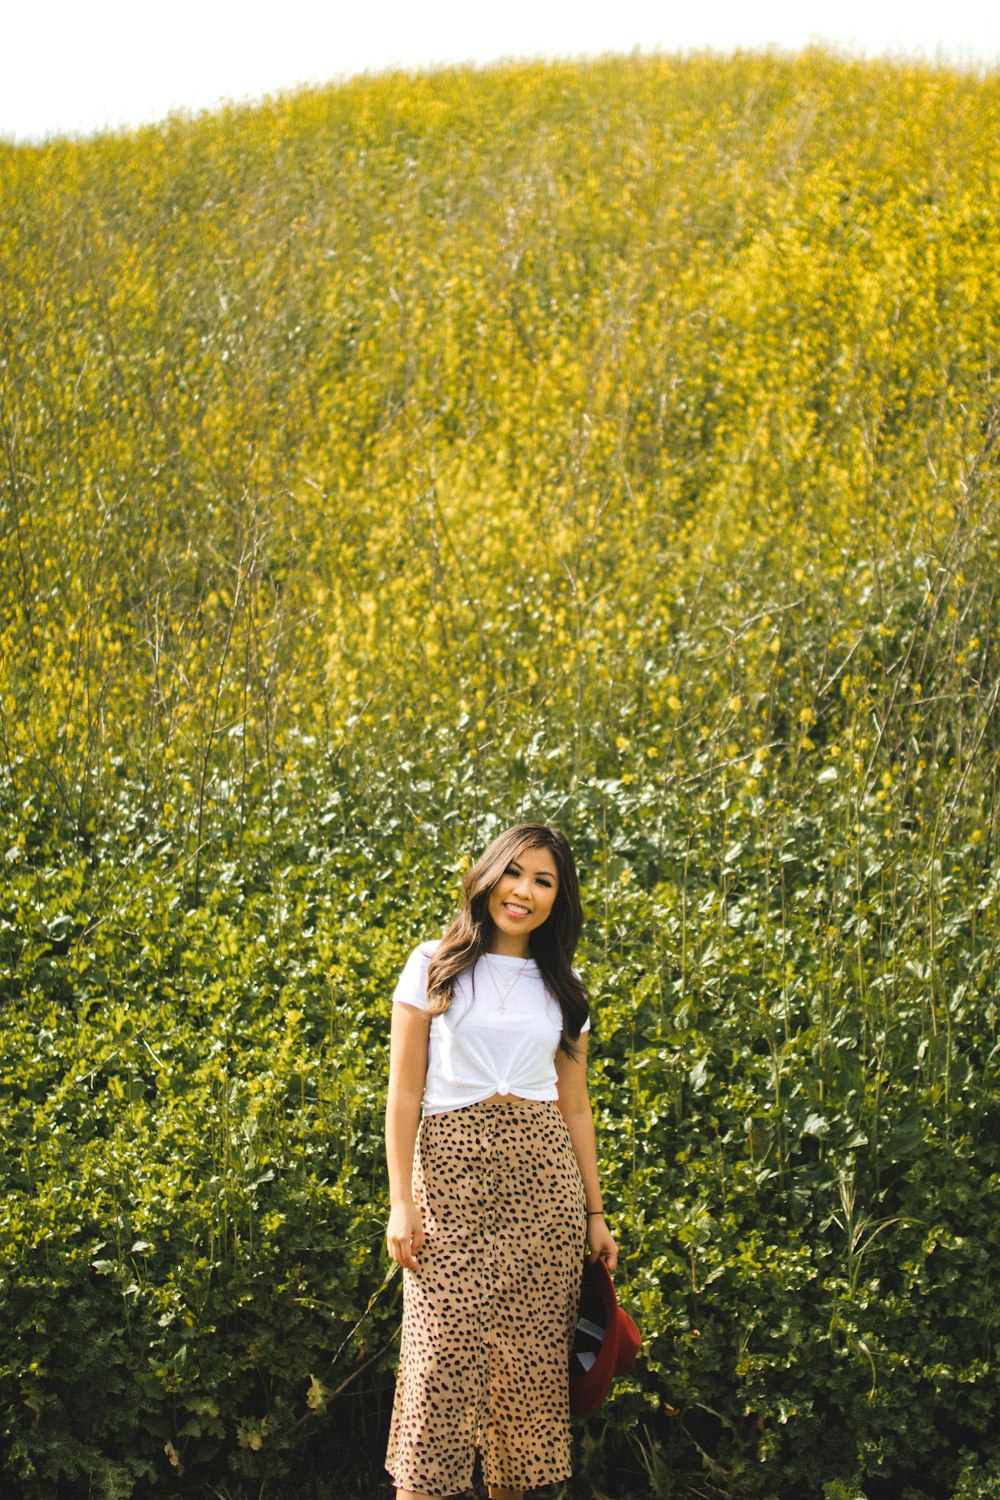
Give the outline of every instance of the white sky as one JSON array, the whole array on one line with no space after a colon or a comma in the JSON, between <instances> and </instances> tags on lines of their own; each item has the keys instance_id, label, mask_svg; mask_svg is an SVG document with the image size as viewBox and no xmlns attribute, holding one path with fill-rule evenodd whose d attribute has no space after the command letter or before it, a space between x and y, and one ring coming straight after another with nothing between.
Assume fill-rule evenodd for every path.
<instances>
[{"instance_id":1,"label":"white sky","mask_svg":"<svg viewBox=\"0 0 1000 1500\"><path fill-rule=\"evenodd\" d=\"M1000 7L985 0L600 0L348 0L148 0L11 0L0 28L0 138L27 140L158 120L174 109L199 110L227 100L256 99L270 92L398 66L410 68L513 57L591 55L605 52L758 49L772 46L794 51L815 41L863 56L921 57L994 68L1000 65Z\"/></svg>"}]
</instances>

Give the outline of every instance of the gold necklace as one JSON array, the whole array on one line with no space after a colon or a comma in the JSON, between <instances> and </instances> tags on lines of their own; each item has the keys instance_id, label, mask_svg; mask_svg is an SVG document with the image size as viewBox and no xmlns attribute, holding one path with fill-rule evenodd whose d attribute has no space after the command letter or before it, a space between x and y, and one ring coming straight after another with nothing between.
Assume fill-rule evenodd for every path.
<instances>
[{"instance_id":1,"label":"gold necklace","mask_svg":"<svg viewBox=\"0 0 1000 1500\"><path fill-rule=\"evenodd\" d=\"M505 1015L507 1008L507 1000L511 993L525 973L528 965L532 960L530 954L522 963L521 967L514 975L501 979L502 991L496 977L489 952L484 954L487 970L498 998L498 1014Z\"/></svg>"}]
</instances>

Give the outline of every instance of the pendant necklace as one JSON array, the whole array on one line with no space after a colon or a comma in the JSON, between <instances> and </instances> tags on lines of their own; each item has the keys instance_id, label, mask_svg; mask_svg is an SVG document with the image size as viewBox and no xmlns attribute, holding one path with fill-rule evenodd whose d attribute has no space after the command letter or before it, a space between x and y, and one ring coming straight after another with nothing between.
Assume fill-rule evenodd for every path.
<instances>
[{"instance_id":1,"label":"pendant necklace","mask_svg":"<svg viewBox=\"0 0 1000 1500\"><path fill-rule=\"evenodd\" d=\"M498 1012L501 1016L506 1014L508 998L526 971L528 964L532 961L530 954L523 962L518 970L512 975L504 977L498 982L495 972L488 953L484 953L488 973L498 998Z\"/></svg>"}]
</instances>

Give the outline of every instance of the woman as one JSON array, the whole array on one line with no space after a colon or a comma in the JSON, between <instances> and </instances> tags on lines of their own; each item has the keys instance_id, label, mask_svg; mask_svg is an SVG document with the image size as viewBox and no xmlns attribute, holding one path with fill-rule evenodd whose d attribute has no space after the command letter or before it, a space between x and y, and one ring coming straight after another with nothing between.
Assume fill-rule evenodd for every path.
<instances>
[{"instance_id":1,"label":"woman","mask_svg":"<svg viewBox=\"0 0 1000 1500\"><path fill-rule=\"evenodd\" d=\"M568 1366L585 1246L614 1270L618 1251L604 1218L586 1073L588 1001L582 982L571 966L583 919L572 849L562 834L541 824L520 824L497 837L465 876L465 905L438 943L423 944L410 955L393 997L386 1137L391 1209L387 1232L388 1253L404 1267L404 1307L400 1362L386 1463L401 1500L457 1495L469 1490L477 1447L492 1500L522 1500L525 1490L570 1476Z\"/></svg>"}]
</instances>

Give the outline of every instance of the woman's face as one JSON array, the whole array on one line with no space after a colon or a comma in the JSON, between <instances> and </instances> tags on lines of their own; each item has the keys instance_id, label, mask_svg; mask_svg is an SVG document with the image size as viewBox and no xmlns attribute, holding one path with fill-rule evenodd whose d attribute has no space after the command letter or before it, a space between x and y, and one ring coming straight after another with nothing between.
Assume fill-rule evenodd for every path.
<instances>
[{"instance_id":1,"label":"woman's face","mask_svg":"<svg viewBox=\"0 0 1000 1500\"><path fill-rule=\"evenodd\" d=\"M510 863L490 893L487 909L495 929L493 951L517 955L529 952L528 935L543 924L550 915L557 893L559 881L558 870L553 854L547 848L529 848L521 851Z\"/></svg>"}]
</instances>

